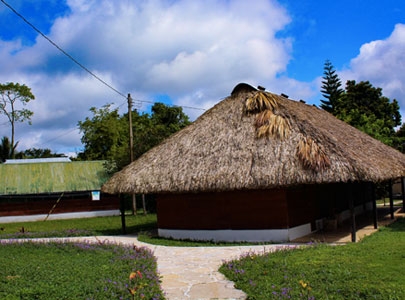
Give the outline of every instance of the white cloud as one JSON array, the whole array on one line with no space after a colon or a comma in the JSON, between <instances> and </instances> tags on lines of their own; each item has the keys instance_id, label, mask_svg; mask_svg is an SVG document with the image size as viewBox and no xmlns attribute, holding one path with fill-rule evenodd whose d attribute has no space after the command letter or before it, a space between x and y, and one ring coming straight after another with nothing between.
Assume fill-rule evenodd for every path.
<instances>
[{"instance_id":1,"label":"white cloud","mask_svg":"<svg viewBox=\"0 0 405 300\"><path fill-rule=\"evenodd\" d=\"M405 70L405 24L397 24L389 37L383 40L376 40L365 44L361 46L359 55L350 61L350 69L342 71L341 76L345 83L346 80L369 81L376 87L381 87L383 90L383 94L391 99L397 99L403 111L405 107L405 82L404 78Z\"/></svg>"},{"instance_id":2,"label":"white cloud","mask_svg":"<svg viewBox=\"0 0 405 300\"><path fill-rule=\"evenodd\" d=\"M205 84L214 84L220 80L227 80L238 74L252 74L270 79L276 74L284 71L289 60L290 42L286 40L279 40L274 37L276 32L281 29L290 21L286 11L272 1L256 1L254 5L241 1L143 1L137 6L124 1L98 1L96 5L88 1L71 1L72 14L56 22L51 34L57 37L58 41L97 70L115 70L120 83L129 89L134 86L147 92L154 92L157 88L175 96L189 93Z\"/></svg>"},{"instance_id":3,"label":"white cloud","mask_svg":"<svg viewBox=\"0 0 405 300\"><path fill-rule=\"evenodd\" d=\"M175 1L164 0L136 1L119 0L115 1L101 0L68 0L69 13L55 20L49 31L50 38L89 69L123 93L131 93L134 99L152 101L155 95L167 95L173 99L173 104L208 108L230 93L233 87L240 82L263 85L273 92L286 92L301 98L311 94L310 85L280 76L286 69L291 57L292 40L288 38L279 38L275 35L291 21L287 11L273 0L258 0L253 3L244 0L226 1L222 0L194 1L183 0ZM107 88L82 70L39 35L31 47L21 45L18 40L10 42L0 41L0 82L13 81L28 84L32 89L37 99L29 107L34 111L33 126L25 126L18 134L22 144L26 147L37 147L58 148L67 146L65 142L52 139L61 132L71 130L89 114L88 110L92 106L100 107L107 103L121 104L126 100ZM78 132L69 134L72 148L80 148ZM185 110L193 118L202 112ZM9 134L3 125L0 129L0 136Z\"/></svg>"}]
</instances>

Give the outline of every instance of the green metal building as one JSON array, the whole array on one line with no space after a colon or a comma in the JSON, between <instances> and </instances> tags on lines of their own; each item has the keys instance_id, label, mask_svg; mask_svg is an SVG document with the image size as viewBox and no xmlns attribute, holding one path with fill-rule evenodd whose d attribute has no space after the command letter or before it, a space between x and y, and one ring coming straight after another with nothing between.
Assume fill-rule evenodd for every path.
<instances>
[{"instance_id":1,"label":"green metal building","mask_svg":"<svg viewBox=\"0 0 405 300\"><path fill-rule=\"evenodd\" d=\"M104 167L104 161L71 161L67 158L52 158L48 159L7 160L5 164L0 164L0 217L7 216L14 216L44 214L54 214L91 211L119 210L119 199L113 196L100 193L101 187L109 177Z\"/></svg>"}]
</instances>

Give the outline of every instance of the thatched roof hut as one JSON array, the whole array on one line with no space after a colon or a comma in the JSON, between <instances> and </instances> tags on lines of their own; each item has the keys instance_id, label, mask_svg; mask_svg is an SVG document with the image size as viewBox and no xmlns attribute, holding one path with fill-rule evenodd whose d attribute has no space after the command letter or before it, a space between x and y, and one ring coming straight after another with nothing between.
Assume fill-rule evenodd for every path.
<instances>
[{"instance_id":1,"label":"thatched roof hut","mask_svg":"<svg viewBox=\"0 0 405 300\"><path fill-rule=\"evenodd\" d=\"M289 241L324 227L324 221L331 217L338 221L349 218L354 219L355 214L375 207L371 183L405 176L405 159L404 155L343 122L321 109L277 95L256 89L246 84L238 84L231 95L203 114L192 124L175 134L112 177L101 189L108 193L134 193L155 194L157 202L158 232L160 236L178 238L232 241Z\"/></svg>"},{"instance_id":2,"label":"thatched roof hut","mask_svg":"<svg viewBox=\"0 0 405 300\"><path fill-rule=\"evenodd\" d=\"M264 189L296 185L341 182L377 182L405 176L405 156L397 150L387 146L364 133L339 120L324 110L277 95L257 90L246 84L238 84L230 96L206 112L193 123L148 152L120 172L115 174L103 187L103 191L110 193L172 193Z\"/></svg>"}]
</instances>

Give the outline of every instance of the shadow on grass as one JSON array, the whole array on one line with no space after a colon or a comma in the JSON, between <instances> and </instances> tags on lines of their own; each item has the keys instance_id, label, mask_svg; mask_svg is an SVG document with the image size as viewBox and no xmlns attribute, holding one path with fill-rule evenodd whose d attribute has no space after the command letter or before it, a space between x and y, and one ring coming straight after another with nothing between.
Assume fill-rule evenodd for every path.
<instances>
[{"instance_id":1,"label":"shadow on grass","mask_svg":"<svg viewBox=\"0 0 405 300\"><path fill-rule=\"evenodd\" d=\"M397 232L404 232L405 230L405 217L398 217L396 221L391 224L388 225L385 229L385 230Z\"/></svg>"},{"instance_id":2,"label":"shadow on grass","mask_svg":"<svg viewBox=\"0 0 405 300\"><path fill-rule=\"evenodd\" d=\"M238 246L264 245L271 244L271 242L256 242L258 243L250 242L226 242L216 241L210 240L204 241L185 239L177 239L161 237L157 236L157 230L152 230L139 232L138 236L138 240L145 243L156 245L164 246L185 247L215 247Z\"/></svg>"},{"instance_id":3,"label":"shadow on grass","mask_svg":"<svg viewBox=\"0 0 405 300\"><path fill-rule=\"evenodd\" d=\"M27 238L40 238L63 237L89 236L100 235L123 235L121 220L120 216L113 216L111 217L101 217L76 219L54 220L43 222L39 221L35 222L1 224L0 239ZM156 230L157 224L156 215L152 214L147 215L126 216L126 234L136 234L142 231L147 231Z\"/></svg>"},{"instance_id":4,"label":"shadow on grass","mask_svg":"<svg viewBox=\"0 0 405 300\"><path fill-rule=\"evenodd\" d=\"M141 232L153 232L157 230L157 222L150 222L146 223L138 224L134 225L130 225L126 226L126 235L131 235L138 234ZM95 230L94 234L98 235L124 235L123 229L121 228L114 228L112 229Z\"/></svg>"}]
</instances>

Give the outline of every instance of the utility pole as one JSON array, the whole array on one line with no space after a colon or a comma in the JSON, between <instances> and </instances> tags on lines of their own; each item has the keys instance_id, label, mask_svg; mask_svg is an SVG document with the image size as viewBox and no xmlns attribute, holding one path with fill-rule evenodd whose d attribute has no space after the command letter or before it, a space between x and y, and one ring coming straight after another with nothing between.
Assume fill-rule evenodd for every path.
<instances>
[{"instance_id":1,"label":"utility pole","mask_svg":"<svg viewBox=\"0 0 405 300\"><path fill-rule=\"evenodd\" d=\"M128 106L129 126L129 136L130 160L131 164L134 160L133 141L133 136L132 115L132 99L129 93L128 96ZM136 197L136 196L133 192L132 197L133 214L137 216ZM142 194L142 202L144 215L146 215L147 214L146 209L145 196L146 195Z\"/></svg>"},{"instance_id":2,"label":"utility pole","mask_svg":"<svg viewBox=\"0 0 405 300\"><path fill-rule=\"evenodd\" d=\"M130 159L130 163L132 163L134 159L133 146L133 136L132 117L132 99L130 94L128 94L128 108L129 128L129 145ZM136 197L135 193L132 193L132 199L133 215L136 215L137 213L136 202Z\"/></svg>"},{"instance_id":3,"label":"utility pole","mask_svg":"<svg viewBox=\"0 0 405 300\"><path fill-rule=\"evenodd\" d=\"M405 213L405 177L401 177L401 185L402 201L402 212Z\"/></svg>"},{"instance_id":4,"label":"utility pole","mask_svg":"<svg viewBox=\"0 0 405 300\"><path fill-rule=\"evenodd\" d=\"M132 117L132 99L130 94L128 94L128 107L129 125L129 142L130 158L130 162L133 162L134 158L133 147L133 136Z\"/></svg>"}]
</instances>

